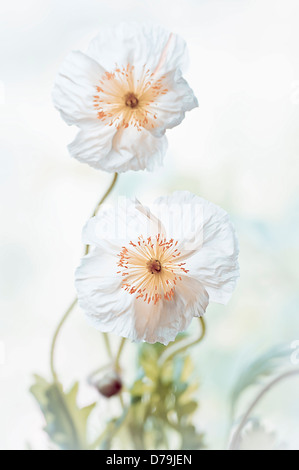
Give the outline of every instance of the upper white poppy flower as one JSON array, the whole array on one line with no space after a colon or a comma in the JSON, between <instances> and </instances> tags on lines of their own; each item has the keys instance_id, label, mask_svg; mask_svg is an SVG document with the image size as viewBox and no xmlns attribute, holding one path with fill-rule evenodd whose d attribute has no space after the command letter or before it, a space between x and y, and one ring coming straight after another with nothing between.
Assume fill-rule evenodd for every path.
<instances>
[{"instance_id":1,"label":"upper white poppy flower","mask_svg":"<svg viewBox=\"0 0 299 470\"><path fill-rule=\"evenodd\" d=\"M86 54L78 51L70 53L60 68L53 92L54 103L68 125L77 125L81 130L69 147L71 155L95 168L111 172L123 172L129 170L153 169L156 163L161 163L167 148L167 140L165 136L165 130L176 126L184 119L185 113L198 105L196 98L187 83L182 77L182 69L186 60L186 44L181 38L160 28L134 24L124 24L115 29L104 29L91 43Z\"/></svg>"},{"instance_id":2,"label":"upper white poppy flower","mask_svg":"<svg viewBox=\"0 0 299 470\"><path fill-rule=\"evenodd\" d=\"M103 208L97 216L89 220L83 231L83 242L93 247L92 251L84 257L76 273L76 286L80 305L93 325L103 332L109 332L138 341L169 343L174 340L177 334L188 327L193 317L198 317L203 315L210 301L225 303L229 300L239 276L237 242L234 230L226 212L217 206L188 192L176 192L171 196L158 199L151 211L136 201L125 200L115 208Z\"/></svg>"}]
</instances>

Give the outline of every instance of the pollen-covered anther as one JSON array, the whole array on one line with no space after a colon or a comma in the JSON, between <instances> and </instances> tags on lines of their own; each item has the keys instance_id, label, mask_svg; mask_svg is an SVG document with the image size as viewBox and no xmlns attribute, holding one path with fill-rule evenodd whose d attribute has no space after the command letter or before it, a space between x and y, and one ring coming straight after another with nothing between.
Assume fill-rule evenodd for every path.
<instances>
[{"instance_id":1,"label":"pollen-covered anther","mask_svg":"<svg viewBox=\"0 0 299 470\"><path fill-rule=\"evenodd\" d=\"M172 239L168 240L159 234L155 237L149 237L145 240L141 235L135 242L131 241L128 247L124 247L118 256L119 258L117 275L118 273L123 277L122 288L130 294L136 294L136 299L141 299L148 303L152 302L156 304L163 298L168 301L172 300L175 294L177 283L183 281L182 276L189 272L185 267L185 263L180 261L181 254L177 249L178 242Z\"/></svg>"}]
</instances>

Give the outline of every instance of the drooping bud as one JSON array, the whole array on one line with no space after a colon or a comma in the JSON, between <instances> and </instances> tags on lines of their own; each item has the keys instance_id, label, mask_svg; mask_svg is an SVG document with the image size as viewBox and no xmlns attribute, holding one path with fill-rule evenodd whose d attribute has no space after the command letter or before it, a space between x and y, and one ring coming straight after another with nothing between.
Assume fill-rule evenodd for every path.
<instances>
[{"instance_id":1,"label":"drooping bud","mask_svg":"<svg viewBox=\"0 0 299 470\"><path fill-rule=\"evenodd\" d=\"M107 398L111 398L111 397L116 395L119 394L122 388L122 382L121 378L117 372L113 370L108 372L100 378L96 380L93 384L96 387L100 394Z\"/></svg>"}]
</instances>

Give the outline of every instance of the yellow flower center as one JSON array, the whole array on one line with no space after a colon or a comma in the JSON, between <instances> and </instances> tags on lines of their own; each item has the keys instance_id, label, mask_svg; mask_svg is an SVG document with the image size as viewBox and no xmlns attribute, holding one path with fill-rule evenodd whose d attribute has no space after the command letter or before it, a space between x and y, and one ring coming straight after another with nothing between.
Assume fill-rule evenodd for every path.
<instances>
[{"instance_id":1,"label":"yellow flower center","mask_svg":"<svg viewBox=\"0 0 299 470\"><path fill-rule=\"evenodd\" d=\"M117 67L113 72L106 72L99 81L99 85L96 87L97 93L94 97L94 107L97 112L97 116L105 125L114 126L118 129L134 126L140 131L144 128L148 129L156 127L157 123L157 99L162 95L164 95L169 91L165 85L165 76L158 79L155 78L155 74L143 67L140 73L136 74L134 66L128 65L122 68Z\"/></svg>"},{"instance_id":2,"label":"yellow flower center","mask_svg":"<svg viewBox=\"0 0 299 470\"><path fill-rule=\"evenodd\" d=\"M180 262L180 258L181 254L177 248L178 242L172 239L168 241L159 234L155 238L150 237L145 240L141 235L136 243L130 241L128 248L124 246L118 256L120 259L117 266L121 268L117 273L122 275L123 279L122 287L130 294L136 294L136 298L142 298L144 301L156 303L161 299L171 300L174 296L177 283L182 281L182 275L189 272L185 268L185 263Z\"/></svg>"}]
</instances>

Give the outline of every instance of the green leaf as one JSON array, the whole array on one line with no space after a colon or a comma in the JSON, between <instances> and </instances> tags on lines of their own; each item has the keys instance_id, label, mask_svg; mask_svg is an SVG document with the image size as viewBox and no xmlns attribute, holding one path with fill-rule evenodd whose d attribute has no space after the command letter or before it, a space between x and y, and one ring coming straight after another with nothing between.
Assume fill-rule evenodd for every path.
<instances>
[{"instance_id":1,"label":"green leaf","mask_svg":"<svg viewBox=\"0 0 299 470\"><path fill-rule=\"evenodd\" d=\"M94 443L95 447L95 448L99 448L102 450L110 450L112 445L112 441L114 437L119 431L122 426L127 418L128 413L130 409L126 409L123 413L119 418L112 419L107 425L106 429L99 439Z\"/></svg>"},{"instance_id":2,"label":"green leaf","mask_svg":"<svg viewBox=\"0 0 299 470\"><path fill-rule=\"evenodd\" d=\"M233 389L231 396L231 401L232 417L234 414L236 405L239 398L242 393L250 386L258 383L261 379L274 373L277 368L281 365L284 358L290 355L290 348L286 346L277 346L271 349L256 359L243 370L239 376L237 381Z\"/></svg>"},{"instance_id":3,"label":"green leaf","mask_svg":"<svg viewBox=\"0 0 299 470\"><path fill-rule=\"evenodd\" d=\"M141 357L140 360L140 364L143 369L146 376L153 381L157 381L155 380L157 379L159 374L159 370L157 366L157 363L155 359L153 360L149 358Z\"/></svg>"},{"instance_id":4,"label":"green leaf","mask_svg":"<svg viewBox=\"0 0 299 470\"><path fill-rule=\"evenodd\" d=\"M157 360L161 355L163 353L175 343L170 342L168 346L164 346L163 344L159 343L151 344L147 343L143 343L139 348L139 358L138 356L139 362L141 357L146 358L144 359L151 358ZM177 337L176 338L175 342L178 343L186 338L188 334L184 332L183 333L179 333Z\"/></svg>"},{"instance_id":5,"label":"green leaf","mask_svg":"<svg viewBox=\"0 0 299 470\"><path fill-rule=\"evenodd\" d=\"M91 412L96 404L94 404L80 409L77 404L77 397L79 384L75 383L71 390L67 393L64 392L61 383L50 383L40 376L36 375L34 384L30 390L37 401L44 415L46 422L45 430L53 442L63 450L86 450L92 448L87 442L86 434L87 430L87 421Z\"/></svg>"},{"instance_id":6,"label":"green leaf","mask_svg":"<svg viewBox=\"0 0 299 470\"><path fill-rule=\"evenodd\" d=\"M186 403L190 401L196 392L197 392L199 387L197 382L193 382L195 383L192 383L188 386L187 386L186 390L181 393L179 397L179 403L185 404Z\"/></svg>"},{"instance_id":7,"label":"green leaf","mask_svg":"<svg viewBox=\"0 0 299 470\"><path fill-rule=\"evenodd\" d=\"M131 390L131 395L134 397L141 397L145 394L150 392L153 390L153 386L151 384L145 383L144 384L143 380L137 380L134 384Z\"/></svg>"},{"instance_id":8,"label":"green leaf","mask_svg":"<svg viewBox=\"0 0 299 470\"><path fill-rule=\"evenodd\" d=\"M198 406L197 402L193 401L191 401L187 403L182 405L177 404L177 412L179 416L186 416L186 415L190 416L197 410Z\"/></svg>"},{"instance_id":9,"label":"green leaf","mask_svg":"<svg viewBox=\"0 0 299 470\"><path fill-rule=\"evenodd\" d=\"M182 440L182 444L181 449L184 450L198 450L203 449L204 445L203 441L204 437L202 433L199 433L196 429L194 425L191 424L181 429Z\"/></svg>"},{"instance_id":10,"label":"green leaf","mask_svg":"<svg viewBox=\"0 0 299 470\"><path fill-rule=\"evenodd\" d=\"M140 372L131 389L131 407L126 425L129 430L129 434L133 442L134 448L139 449L153 448L160 449L167 449L169 445L169 436L174 432L178 433L181 439L181 449L199 449L203 447L202 434L198 434L192 423L192 418L198 407L198 403L194 396L198 389L197 378L192 376L194 369L192 361L189 356L179 354L170 360L159 365L159 356L166 348L162 346L155 346L144 344L140 349L139 358Z\"/></svg>"}]
</instances>

